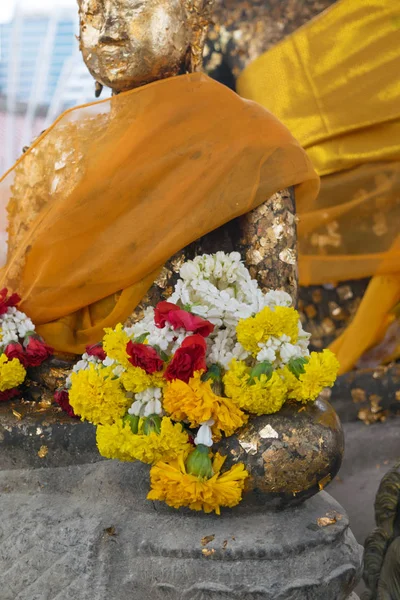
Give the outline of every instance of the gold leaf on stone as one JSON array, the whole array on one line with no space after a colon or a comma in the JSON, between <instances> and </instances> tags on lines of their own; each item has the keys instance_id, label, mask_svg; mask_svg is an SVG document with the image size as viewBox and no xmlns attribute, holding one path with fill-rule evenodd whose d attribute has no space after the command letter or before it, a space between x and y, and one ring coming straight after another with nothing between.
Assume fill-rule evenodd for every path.
<instances>
[{"instance_id":1,"label":"gold leaf on stone","mask_svg":"<svg viewBox=\"0 0 400 600\"><path fill-rule=\"evenodd\" d=\"M240 445L247 454L254 455L257 453L257 442L252 440L247 442L248 441L239 440Z\"/></svg>"},{"instance_id":2,"label":"gold leaf on stone","mask_svg":"<svg viewBox=\"0 0 400 600\"><path fill-rule=\"evenodd\" d=\"M327 517L322 517L317 519L317 523L319 527L325 527L333 524L336 523L336 519L335 518Z\"/></svg>"},{"instance_id":3,"label":"gold leaf on stone","mask_svg":"<svg viewBox=\"0 0 400 600\"><path fill-rule=\"evenodd\" d=\"M215 535L213 533L212 535L204 536L201 540L201 545L204 546L205 546L210 543L215 539Z\"/></svg>"},{"instance_id":4,"label":"gold leaf on stone","mask_svg":"<svg viewBox=\"0 0 400 600\"><path fill-rule=\"evenodd\" d=\"M202 550L202 554L207 557L208 557L214 554L215 553L215 549L209 549L205 548Z\"/></svg>"},{"instance_id":5,"label":"gold leaf on stone","mask_svg":"<svg viewBox=\"0 0 400 600\"><path fill-rule=\"evenodd\" d=\"M51 400L46 399L42 399L38 404L39 409L46 409L51 406L52 403Z\"/></svg>"},{"instance_id":6,"label":"gold leaf on stone","mask_svg":"<svg viewBox=\"0 0 400 600\"><path fill-rule=\"evenodd\" d=\"M283 250L282 250L279 255L279 259L283 262L290 265L294 265L296 264L296 260L297 258L295 250L291 248L287 248Z\"/></svg>"},{"instance_id":7,"label":"gold leaf on stone","mask_svg":"<svg viewBox=\"0 0 400 600\"><path fill-rule=\"evenodd\" d=\"M47 456L48 452L48 447L46 445L42 445L39 450L38 453L39 458L45 458Z\"/></svg>"},{"instance_id":8,"label":"gold leaf on stone","mask_svg":"<svg viewBox=\"0 0 400 600\"><path fill-rule=\"evenodd\" d=\"M15 417L19 420L23 419L22 418L22 414L17 411L14 409L12 409L12 412Z\"/></svg>"},{"instance_id":9,"label":"gold leaf on stone","mask_svg":"<svg viewBox=\"0 0 400 600\"><path fill-rule=\"evenodd\" d=\"M367 399L365 390L361 388L355 388L351 390L351 395L354 403L361 403L366 401Z\"/></svg>"},{"instance_id":10,"label":"gold leaf on stone","mask_svg":"<svg viewBox=\"0 0 400 600\"><path fill-rule=\"evenodd\" d=\"M331 480L331 475L328 473L325 477L318 482L318 485L321 492Z\"/></svg>"}]
</instances>

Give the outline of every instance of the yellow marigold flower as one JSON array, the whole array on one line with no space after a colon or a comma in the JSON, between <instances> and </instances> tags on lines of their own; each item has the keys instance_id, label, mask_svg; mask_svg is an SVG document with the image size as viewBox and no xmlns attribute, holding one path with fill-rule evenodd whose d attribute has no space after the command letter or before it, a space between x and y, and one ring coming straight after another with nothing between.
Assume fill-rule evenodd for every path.
<instances>
[{"instance_id":1,"label":"yellow marigold flower","mask_svg":"<svg viewBox=\"0 0 400 600\"><path fill-rule=\"evenodd\" d=\"M329 350L324 350L320 353L314 352L311 353L308 363L304 365L305 372L300 375L298 380L290 371L286 366L282 371L285 380L289 391L288 397L304 403L316 400L323 388L332 386L336 379L339 367L339 363L335 355Z\"/></svg>"},{"instance_id":2,"label":"yellow marigold flower","mask_svg":"<svg viewBox=\"0 0 400 600\"><path fill-rule=\"evenodd\" d=\"M127 397L120 384L119 379L114 376L113 371L113 367L95 367L92 363L88 369L83 369L76 373L71 373L71 381L72 385L69 391L69 399L75 413L94 424L111 424L125 414L133 399Z\"/></svg>"},{"instance_id":3,"label":"yellow marigold flower","mask_svg":"<svg viewBox=\"0 0 400 600\"><path fill-rule=\"evenodd\" d=\"M230 399L216 395L211 388L211 381L202 382L201 377L201 372L197 371L188 383L177 379L170 381L164 389L163 406L175 421L187 420L191 427L196 427L210 419L214 419L213 434L219 438L222 430L227 437L231 435L247 421L247 416Z\"/></svg>"},{"instance_id":4,"label":"yellow marigold flower","mask_svg":"<svg viewBox=\"0 0 400 600\"><path fill-rule=\"evenodd\" d=\"M275 370L269 380L264 373L257 378L250 384L250 376L251 368L246 366L242 361L238 361L234 359L231 363L229 369L225 374L223 380L226 395L234 400L235 403L242 409L258 415L271 414L279 411L285 402L287 393L287 388L285 383L280 376Z\"/></svg>"},{"instance_id":5,"label":"yellow marigold flower","mask_svg":"<svg viewBox=\"0 0 400 600\"><path fill-rule=\"evenodd\" d=\"M147 498L151 500L165 501L170 507L177 508L187 505L190 509L198 511L202 510L207 513L214 512L219 515L221 507L234 507L241 501L245 479L249 476L242 463L237 464L225 473L220 472L225 460L220 454L216 453L213 463L213 469L214 475L209 479L201 479L187 473L183 456L173 461L159 462L152 467L150 472L151 488Z\"/></svg>"},{"instance_id":6,"label":"yellow marigold flower","mask_svg":"<svg viewBox=\"0 0 400 600\"><path fill-rule=\"evenodd\" d=\"M267 306L253 317L240 320L236 329L238 340L246 350L256 356L260 350L259 343L265 343L271 336L278 337L285 334L290 337L292 343L296 343L298 338L298 330L299 314L294 308L290 307L276 306L273 310Z\"/></svg>"},{"instance_id":7,"label":"yellow marigold flower","mask_svg":"<svg viewBox=\"0 0 400 600\"><path fill-rule=\"evenodd\" d=\"M26 371L25 369L18 359L14 358L10 361L4 353L0 355L0 392L15 388L22 384L25 379L26 375Z\"/></svg>"},{"instance_id":8,"label":"yellow marigold flower","mask_svg":"<svg viewBox=\"0 0 400 600\"><path fill-rule=\"evenodd\" d=\"M122 384L127 391L135 393L139 393L144 391L150 387L162 387L165 385L165 381L163 377L163 372L156 372L152 374L147 374L145 370L139 367L135 367L129 363L126 371L121 374L120 378Z\"/></svg>"},{"instance_id":9,"label":"yellow marigold flower","mask_svg":"<svg viewBox=\"0 0 400 600\"><path fill-rule=\"evenodd\" d=\"M103 340L103 348L109 358L117 361L127 369L130 365L126 351L126 347L130 339L126 332L125 332L121 323L113 329L109 328L104 329L105 333Z\"/></svg>"},{"instance_id":10,"label":"yellow marigold flower","mask_svg":"<svg viewBox=\"0 0 400 600\"><path fill-rule=\"evenodd\" d=\"M161 430L160 434L153 432L148 435L133 433L128 423L124 424L122 419L111 425L102 425L97 427L96 438L99 451L102 456L123 461L133 461L138 460L150 464L163 460L169 460L181 455L186 458L191 448L187 434L180 423L173 424L170 418L164 417L161 422ZM142 421L138 429L141 431Z\"/></svg>"}]
</instances>

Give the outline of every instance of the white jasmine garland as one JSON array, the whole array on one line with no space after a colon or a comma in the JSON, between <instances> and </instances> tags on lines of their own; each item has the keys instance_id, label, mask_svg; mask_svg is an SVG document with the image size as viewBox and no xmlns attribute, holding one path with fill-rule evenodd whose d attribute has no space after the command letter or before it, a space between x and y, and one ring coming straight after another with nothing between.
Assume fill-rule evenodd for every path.
<instances>
[{"instance_id":1,"label":"white jasmine garland","mask_svg":"<svg viewBox=\"0 0 400 600\"><path fill-rule=\"evenodd\" d=\"M27 315L20 311L15 307L8 307L7 312L0 316L0 327L1 333L0 344L0 348L3 349L10 343L19 343L28 333L32 333L35 331L35 327L32 321L27 316Z\"/></svg>"},{"instance_id":2,"label":"white jasmine garland","mask_svg":"<svg viewBox=\"0 0 400 600\"><path fill-rule=\"evenodd\" d=\"M226 254L218 251L216 254L199 256L192 261L187 262L181 267L180 274L182 279L178 281L170 302L180 303L187 307L191 312L209 320L218 328L231 326L236 327L240 319L244 319L254 315L267 306L290 306L292 302L290 295L283 291L271 291L264 295L259 288L256 281L252 279L248 270L243 264L239 253Z\"/></svg>"},{"instance_id":3,"label":"white jasmine garland","mask_svg":"<svg viewBox=\"0 0 400 600\"><path fill-rule=\"evenodd\" d=\"M211 338L211 337L206 340L207 344L206 361L208 366L212 364L217 364L226 370L233 359L244 360L250 355L237 340L236 337L236 332L234 327L229 327L216 332L218 333Z\"/></svg>"},{"instance_id":4,"label":"white jasmine garland","mask_svg":"<svg viewBox=\"0 0 400 600\"><path fill-rule=\"evenodd\" d=\"M270 362L274 368L278 368L282 367L290 362L290 360L308 356L309 354L308 346L309 334L303 332L304 336L295 344L292 344L289 336L285 335L278 337L271 336L265 343L259 343L260 351L257 355L257 361L261 362L266 361Z\"/></svg>"}]
</instances>

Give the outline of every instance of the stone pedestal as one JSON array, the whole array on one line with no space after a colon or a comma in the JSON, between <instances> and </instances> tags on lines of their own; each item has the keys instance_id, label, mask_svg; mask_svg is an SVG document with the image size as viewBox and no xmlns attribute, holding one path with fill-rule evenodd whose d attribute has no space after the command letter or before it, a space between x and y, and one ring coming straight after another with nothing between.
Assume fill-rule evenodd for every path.
<instances>
[{"instance_id":1,"label":"stone pedestal","mask_svg":"<svg viewBox=\"0 0 400 600\"><path fill-rule=\"evenodd\" d=\"M298 507L279 512L269 512L245 503L219 517L194 513L188 510L176 511L164 505L147 501L148 469L143 465L103 461L95 464L54 468L4 470L0 472L1 521L0 526L0 586L2 600L42 600L46 599L71 600L238 600L346 600L360 577L362 552L349 528L348 518L341 506L323 491Z\"/></svg>"}]
</instances>

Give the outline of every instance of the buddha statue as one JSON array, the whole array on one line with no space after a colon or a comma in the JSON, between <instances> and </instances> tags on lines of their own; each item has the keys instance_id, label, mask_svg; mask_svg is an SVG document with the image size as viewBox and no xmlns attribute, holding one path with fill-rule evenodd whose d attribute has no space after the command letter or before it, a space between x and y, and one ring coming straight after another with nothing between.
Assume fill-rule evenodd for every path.
<instances>
[{"instance_id":1,"label":"buddha statue","mask_svg":"<svg viewBox=\"0 0 400 600\"><path fill-rule=\"evenodd\" d=\"M31 393L38 395L54 391L71 365L64 353L100 340L103 326L113 326L120 320L131 323L140 319L146 307L169 297L183 261L202 253L239 251L262 290L283 289L297 300L297 276L295 194L315 196L317 181L303 151L280 123L257 105L242 100L231 91L200 73L204 43L211 16L211 0L78 0L80 17L80 49L99 91L104 84L113 90L113 98L67 114L27 152L14 169L9 207L8 262L2 275L4 283L15 289L22 283L23 308L39 324L38 330L57 350L55 359L31 373ZM334 477L340 465L343 448L342 432L337 416L326 400L320 399L302 409L290 404L274 416L254 418L236 435L220 445L233 461L241 459L252 473L248 491L278 507L298 502L321 490ZM270 423L277 434L272 438L262 433Z\"/></svg>"}]
</instances>

